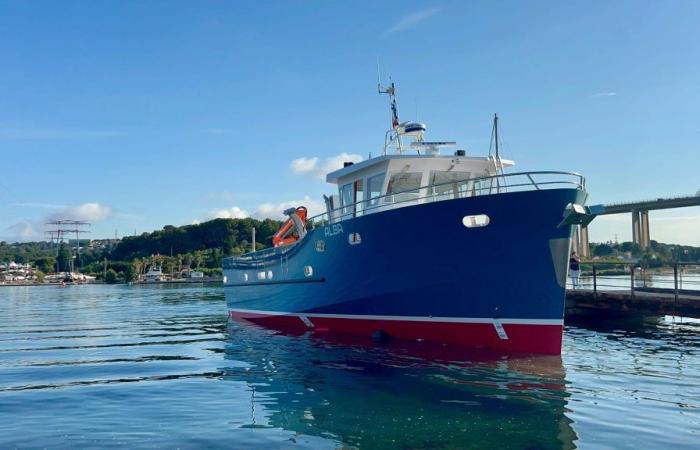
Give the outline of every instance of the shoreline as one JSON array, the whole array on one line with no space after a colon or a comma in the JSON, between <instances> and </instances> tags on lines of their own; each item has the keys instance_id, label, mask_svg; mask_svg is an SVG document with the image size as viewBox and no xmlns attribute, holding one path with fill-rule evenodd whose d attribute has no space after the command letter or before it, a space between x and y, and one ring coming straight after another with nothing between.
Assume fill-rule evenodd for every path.
<instances>
[{"instance_id":1,"label":"shoreline","mask_svg":"<svg viewBox=\"0 0 700 450\"><path fill-rule=\"evenodd\" d=\"M63 287L75 285L105 286L124 285L132 285L136 286L147 285L181 285L222 283L223 279L221 278L204 278L206 279L190 280L174 280L154 282L136 282L124 283L124 282L109 284L101 281L85 283L65 283L67 284L58 283L0 283L0 287L23 287L46 286Z\"/></svg>"}]
</instances>

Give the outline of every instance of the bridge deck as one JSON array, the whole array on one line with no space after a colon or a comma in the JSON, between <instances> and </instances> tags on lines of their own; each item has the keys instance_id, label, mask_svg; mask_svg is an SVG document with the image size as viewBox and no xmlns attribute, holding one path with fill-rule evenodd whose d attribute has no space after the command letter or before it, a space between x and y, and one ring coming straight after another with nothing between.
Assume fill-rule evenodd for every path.
<instances>
[{"instance_id":1,"label":"bridge deck","mask_svg":"<svg viewBox=\"0 0 700 450\"><path fill-rule=\"evenodd\" d=\"M700 206L700 194L693 196L687 196L668 198L660 198L652 200L648 200L624 203L615 203L604 205L604 211L597 215L605 215L625 213L635 211L644 211L676 208L685 207Z\"/></svg>"}]
</instances>

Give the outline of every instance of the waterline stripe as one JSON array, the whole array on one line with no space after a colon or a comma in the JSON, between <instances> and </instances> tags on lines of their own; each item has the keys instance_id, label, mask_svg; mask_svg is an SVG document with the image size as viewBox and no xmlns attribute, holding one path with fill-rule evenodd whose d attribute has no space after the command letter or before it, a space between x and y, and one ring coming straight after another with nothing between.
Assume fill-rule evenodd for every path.
<instances>
[{"instance_id":1,"label":"waterline stripe","mask_svg":"<svg viewBox=\"0 0 700 450\"><path fill-rule=\"evenodd\" d=\"M498 323L503 324L553 325L563 325L563 319L531 319L509 318L470 318L448 317L405 316L381 315L330 314L316 313L298 313L244 309L229 309L230 312L245 313L268 316L285 316L315 318L328 318L345 319L368 320L406 321L421 322L438 322L461 323L479 323L494 324Z\"/></svg>"}]
</instances>

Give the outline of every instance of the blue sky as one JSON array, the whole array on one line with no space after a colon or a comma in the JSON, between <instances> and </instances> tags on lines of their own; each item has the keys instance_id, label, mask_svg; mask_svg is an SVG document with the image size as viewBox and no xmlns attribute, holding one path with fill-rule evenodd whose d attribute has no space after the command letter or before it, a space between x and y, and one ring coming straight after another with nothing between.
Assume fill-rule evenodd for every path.
<instances>
[{"instance_id":1,"label":"blue sky","mask_svg":"<svg viewBox=\"0 0 700 450\"><path fill-rule=\"evenodd\" d=\"M68 215L93 221L93 237L129 234L221 216L271 215L289 203L319 204L320 195L332 189L315 175L342 160L341 153L366 157L381 150L383 134L389 125L386 99L376 94L376 61L397 81L401 118L426 121L430 138L456 140L471 154L487 154L492 113L500 113L505 156L516 160L518 170L565 170L587 175L591 204L694 193L700 189L700 1L544 2L495 1L391 2L234 2L0 1L0 240L33 239L43 236L43 224L48 218ZM700 208L651 213L652 239L700 245ZM630 217L600 218L591 228L592 240L630 239Z\"/></svg>"}]
</instances>

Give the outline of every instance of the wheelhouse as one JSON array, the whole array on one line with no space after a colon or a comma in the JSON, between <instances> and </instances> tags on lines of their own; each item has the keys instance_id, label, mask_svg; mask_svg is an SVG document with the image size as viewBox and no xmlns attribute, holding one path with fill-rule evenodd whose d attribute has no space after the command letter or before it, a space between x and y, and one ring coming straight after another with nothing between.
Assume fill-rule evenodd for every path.
<instances>
[{"instance_id":1,"label":"wheelhouse","mask_svg":"<svg viewBox=\"0 0 700 450\"><path fill-rule=\"evenodd\" d=\"M327 175L327 182L338 185L338 194L326 198L327 212L336 220L378 212L400 206L407 206L430 202L483 194L485 189L490 192L496 175L502 173L503 168L513 166L513 161L486 157L476 157L466 156L458 150L454 155L387 155L348 165Z\"/></svg>"}]
</instances>

